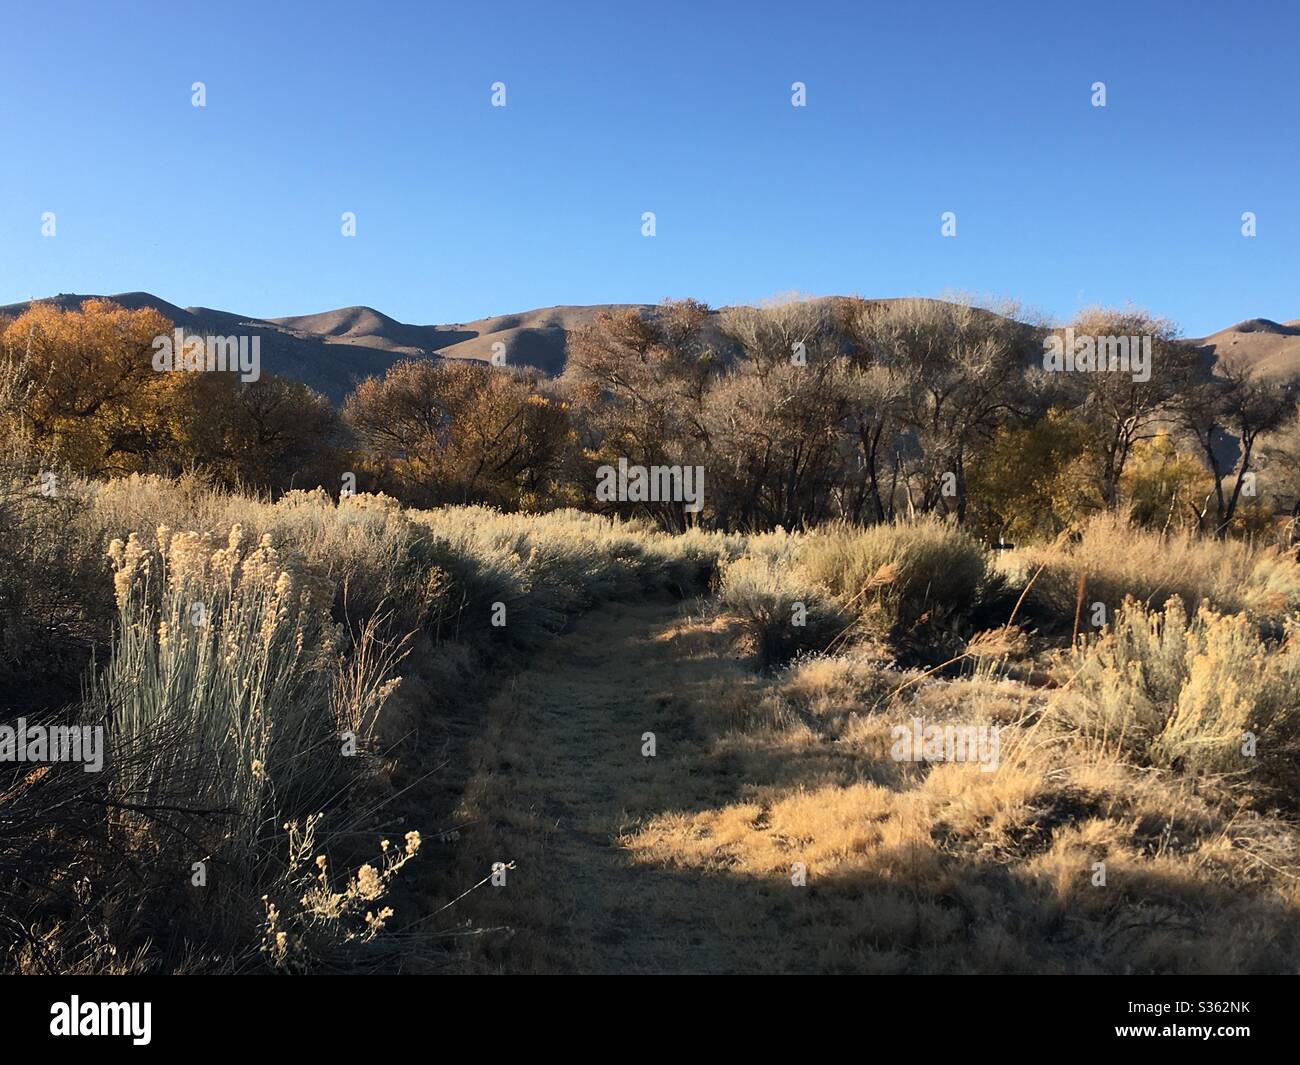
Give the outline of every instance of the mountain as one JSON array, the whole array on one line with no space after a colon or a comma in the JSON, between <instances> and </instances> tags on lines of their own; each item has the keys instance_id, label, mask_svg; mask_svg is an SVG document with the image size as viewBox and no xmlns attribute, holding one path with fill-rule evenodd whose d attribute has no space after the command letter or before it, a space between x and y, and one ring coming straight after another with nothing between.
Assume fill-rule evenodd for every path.
<instances>
[{"instance_id":1,"label":"mountain","mask_svg":"<svg viewBox=\"0 0 1300 1065\"><path fill-rule=\"evenodd\" d=\"M130 309L154 307L178 327L195 334L260 336L263 371L300 378L338 403L363 378L380 373L404 357L433 357L490 361L499 342L507 364L532 367L552 376L564 371L571 332L594 322L602 312L627 308L650 309L642 303L550 307L463 323L424 325L402 323L370 307L354 306L308 315L263 319L205 307L181 308L146 292L129 292L106 297ZM1270 376L1300 371L1300 319L1282 324L1263 318L1248 320L1192 342L1214 357L1242 356ZM63 308L75 308L90 295L60 294L45 301ZM29 307L28 302L0 306L0 315L15 316Z\"/></svg>"},{"instance_id":2,"label":"mountain","mask_svg":"<svg viewBox=\"0 0 1300 1065\"><path fill-rule=\"evenodd\" d=\"M259 336L263 371L301 379L339 403L360 379L380 373L404 357L433 357L491 361L497 341L503 344L507 364L533 367L549 375L563 372L570 332L594 321L601 312L632 305L561 306L487 318L473 322L435 325L409 325L363 305L308 315L266 319L203 307L179 307L146 292L125 292L105 297L129 309L154 308L189 334ZM97 296L65 293L41 301L69 310ZM28 308L29 302L0 306L0 316L16 316Z\"/></svg>"},{"instance_id":3,"label":"mountain","mask_svg":"<svg viewBox=\"0 0 1300 1065\"><path fill-rule=\"evenodd\" d=\"M601 312L617 310L626 305L594 305L590 306L561 306L487 318L467 323L421 326L403 324L368 307L349 307L320 314L269 320L273 324L303 338L321 338L324 343L368 348L405 356L436 353L439 357L491 361L496 343L503 343L506 363L534 367L550 375L562 372L566 359L569 334L581 326L593 323Z\"/></svg>"},{"instance_id":4,"label":"mountain","mask_svg":"<svg viewBox=\"0 0 1300 1065\"><path fill-rule=\"evenodd\" d=\"M1266 376L1277 377L1300 374L1300 318L1283 324L1262 317L1246 320L1203 338L1192 340L1217 359L1228 357L1241 358Z\"/></svg>"}]
</instances>

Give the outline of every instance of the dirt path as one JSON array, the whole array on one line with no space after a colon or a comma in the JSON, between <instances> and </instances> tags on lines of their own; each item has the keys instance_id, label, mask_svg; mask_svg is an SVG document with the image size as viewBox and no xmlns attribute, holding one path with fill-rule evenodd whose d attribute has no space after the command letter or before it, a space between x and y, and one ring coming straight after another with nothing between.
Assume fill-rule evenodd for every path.
<instances>
[{"instance_id":1,"label":"dirt path","mask_svg":"<svg viewBox=\"0 0 1300 1065\"><path fill-rule=\"evenodd\" d=\"M464 837L467 871L513 860L504 887L484 887L456 907L461 918L481 927L510 927L514 933L490 932L478 937L475 967L509 971L660 972L717 972L739 967L754 947L748 928L735 920L737 893L748 889L728 876L638 865L621 838L651 814L710 808L735 797L738 780L732 759L718 753L699 727L706 702L729 673L743 684L741 664L712 654L687 655L672 635L689 609L677 601L606 605L579 620L572 632L560 637L491 704L460 817L477 823ZM646 732L654 733L656 752L652 758L641 753Z\"/></svg>"}]
</instances>

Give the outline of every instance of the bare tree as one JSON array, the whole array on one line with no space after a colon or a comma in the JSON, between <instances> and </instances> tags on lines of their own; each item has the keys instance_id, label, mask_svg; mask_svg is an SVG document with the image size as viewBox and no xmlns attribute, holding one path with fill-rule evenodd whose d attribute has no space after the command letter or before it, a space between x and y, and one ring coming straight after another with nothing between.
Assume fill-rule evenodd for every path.
<instances>
[{"instance_id":1,"label":"bare tree","mask_svg":"<svg viewBox=\"0 0 1300 1065\"><path fill-rule=\"evenodd\" d=\"M1174 402L1181 425L1196 441L1214 479L1216 510L1215 533L1223 536L1234 519L1260 437L1280 427L1293 413L1298 383L1296 379L1272 380L1262 377L1243 359L1228 355L1216 363L1212 375L1186 389ZM1225 493L1224 481L1232 477L1231 492Z\"/></svg>"}]
</instances>

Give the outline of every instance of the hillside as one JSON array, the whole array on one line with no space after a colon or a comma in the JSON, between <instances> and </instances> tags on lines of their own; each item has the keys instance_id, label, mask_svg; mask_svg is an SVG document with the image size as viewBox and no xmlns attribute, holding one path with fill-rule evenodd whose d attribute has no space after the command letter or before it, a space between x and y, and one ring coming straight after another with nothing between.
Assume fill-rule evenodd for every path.
<instances>
[{"instance_id":1,"label":"hillside","mask_svg":"<svg viewBox=\"0 0 1300 1065\"><path fill-rule=\"evenodd\" d=\"M490 361L497 341L505 344L505 360L511 364L536 368L549 375L563 372L570 332L594 321L601 312L630 305L561 306L491 317L466 323L420 325L404 324L370 307L355 306L309 315L265 319L203 307L182 308L149 293L129 292L106 297L130 309L152 307L189 332L222 335L260 335L263 370L303 380L338 403L360 379L382 372L401 358L423 356ZM97 296L61 293L45 301L67 310ZM0 316L17 316L29 306L28 301L0 307Z\"/></svg>"},{"instance_id":2,"label":"hillside","mask_svg":"<svg viewBox=\"0 0 1300 1065\"><path fill-rule=\"evenodd\" d=\"M594 322L601 313L631 307L649 309L647 304L564 305L494 316L464 323L418 325L400 322L371 307L351 306L315 314L264 319L200 306L183 308L146 292L127 292L106 297L130 309L153 307L186 331L205 334L261 336L262 364L265 371L303 380L338 404L360 379L382 372L399 359L420 356L491 361L496 343L504 343L505 362L554 375L563 372L573 331ZM1300 318L1283 324L1257 317L1192 341L1217 359L1229 354L1243 356L1271 377L1300 371ZM45 300L67 310L94 296L62 293ZM30 305L25 301L0 307L0 316L17 316Z\"/></svg>"},{"instance_id":3,"label":"hillside","mask_svg":"<svg viewBox=\"0 0 1300 1065\"><path fill-rule=\"evenodd\" d=\"M1282 377L1300 372L1300 318L1283 324L1262 317L1243 321L1206 337L1194 339L1194 343L1206 349L1216 360L1229 356L1242 358L1269 377Z\"/></svg>"}]
</instances>

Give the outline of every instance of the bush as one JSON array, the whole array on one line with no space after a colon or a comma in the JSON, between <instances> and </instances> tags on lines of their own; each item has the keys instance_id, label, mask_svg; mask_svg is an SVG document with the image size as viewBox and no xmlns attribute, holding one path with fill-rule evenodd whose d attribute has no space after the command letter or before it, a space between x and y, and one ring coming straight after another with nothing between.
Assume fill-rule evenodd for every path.
<instances>
[{"instance_id":1,"label":"bush","mask_svg":"<svg viewBox=\"0 0 1300 1065\"><path fill-rule=\"evenodd\" d=\"M357 762L340 759L341 731L360 729L355 742L364 751L379 708L395 686L393 657L375 653L372 646L357 647L345 669L342 634L328 616L334 588L327 580L284 563L267 534L257 548L247 551L240 526L234 526L224 547L215 547L212 536L158 529L156 548L133 537L109 546L121 620L110 663L92 685L91 720L106 722L114 746L141 754L110 777L122 808L185 809L208 815L218 811L232 826L223 855L238 869L252 869L266 827L315 812L344 787Z\"/></svg>"},{"instance_id":2,"label":"bush","mask_svg":"<svg viewBox=\"0 0 1300 1065\"><path fill-rule=\"evenodd\" d=\"M641 522L625 521L568 510L533 516L503 513L492 508L471 506L412 512L412 519L430 534L429 554L451 577L449 624L458 636L505 640L519 647L531 647L565 627L569 618L597 602L627 597L666 588L683 595L703 586L729 551L728 537L695 531L679 536L666 535ZM504 604L506 625L492 626L493 603Z\"/></svg>"},{"instance_id":3,"label":"bush","mask_svg":"<svg viewBox=\"0 0 1300 1065\"><path fill-rule=\"evenodd\" d=\"M211 534L158 529L152 543L131 534L108 547L114 577L103 580L117 600L118 620L107 664L88 678L80 719L105 728L107 755L102 773L84 774L76 764L7 771L0 784L0 892L21 936L9 943L10 963L25 971L131 971L158 966L174 970L192 963L213 972L257 964L262 895L279 890L286 875L277 834L282 826L346 804L354 790L375 780L369 740L396 682L405 644L379 636L384 617L376 615L351 636L329 618L334 582L300 560L282 556L266 533L254 549L237 523L222 544ZM213 887L197 894L188 890L191 859L212 865ZM358 757L342 758L343 730L355 733ZM329 923L315 922L316 940L328 940ZM73 884L61 869L72 864L81 871ZM339 920L339 946L351 941Z\"/></svg>"},{"instance_id":4,"label":"bush","mask_svg":"<svg viewBox=\"0 0 1300 1065\"><path fill-rule=\"evenodd\" d=\"M108 639L113 612L104 572L101 545L81 527L82 508L71 473L55 461L53 449L34 440L19 415L24 393L21 368L0 361L0 677L0 710L34 710L76 701L80 678L94 650Z\"/></svg>"},{"instance_id":5,"label":"bush","mask_svg":"<svg viewBox=\"0 0 1300 1065\"><path fill-rule=\"evenodd\" d=\"M1118 610L1113 630L1074 650L1070 660L1075 698L1059 698L1056 710L1089 738L1127 759L1195 774L1245 778L1253 774L1273 792L1292 792L1300 777L1300 642L1293 631L1279 647L1268 645L1246 614L1222 615L1203 605L1191 618L1176 595L1158 612L1130 599ZM1242 750L1249 733L1256 737L1253 756Z\"/></svg>"},{"instance_id":6,"label":"bush","mask_svg":"<svg viewBox=\"0 0 1300 1065\"><path fill-rule=\"evenodd\" d=\"M718 603L740 616L753 640L760 668L783 663L801 650L824 651L832 640L852 626L853 622L832 599L810 582L805 575L770 557L746 556L729 563L724 567Z\"/></svg>"},{"instance_id":7,"label":"bush","mask_svg":"<svg viewBox=\"0 0 1300 1065\"><path fill-rule=\"evenodd\" d=\"M378 614L395 610L397 625L405 631L423 625L436 610L445 575L437 570L427 530L416 522L389 496L365 494L342 497L336 505L323 490L289 492L268 509L265 527L277 544L293 544L304 564L328 578L337 589L333 615L354 629Z\"/></svg>"},{"instance_id":8,"label":"bush","mask_svg":"<svg viewBox=\"0 0 1300 1065\"><path fill-rule=\"evenodd\" d=\"M866 528L838 524L808 535L797 556L810 578L837 598L843 609L855 611L868 626L883 632L904 632L924 623L937 625L969 612L981 598L989 575L987 553L966 531L944 519L928 516L910 522L878 525Z\"/></svg>"}]
</instances>

